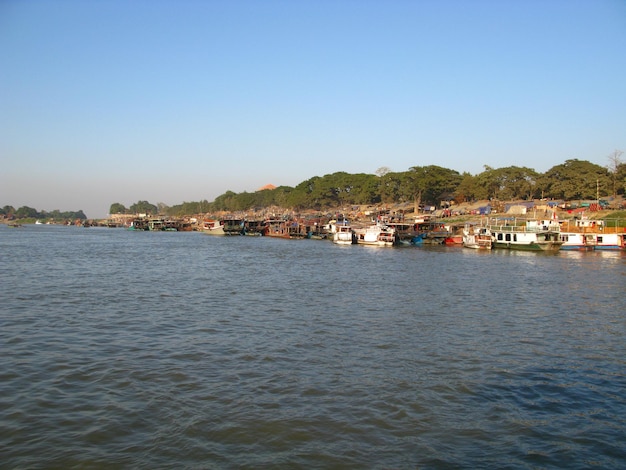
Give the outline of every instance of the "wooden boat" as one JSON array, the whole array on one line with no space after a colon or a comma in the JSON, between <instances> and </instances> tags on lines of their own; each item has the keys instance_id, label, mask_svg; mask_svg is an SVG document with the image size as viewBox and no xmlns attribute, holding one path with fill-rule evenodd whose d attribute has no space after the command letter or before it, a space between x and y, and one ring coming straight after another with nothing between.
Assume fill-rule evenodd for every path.
<instances>
[{"instance_id":1,"label":"wooden boat","mask_svg":"<svg viewBox=\"0 0 626 470\"><path fill-rule=\"evenodd\" d=\"M332 234L330 230L328 219L319 217L313 218L306 218L301 221L301 225L307 238L314 239L322 240L323 239L332 238Z\"/></svg>"},{"instance_id":2,"label":"wooden boat","mask_svg":"<svg viewBox=\"0 0 626 470\"><path fill-rule=\"evenodd\" d=\"M225 235L245 235L245 221L242 219L222 219L221 222L223 229Z\"/></svg>"},{"instance_id":3,"label":"wooden boat","mask_svg":"<svg viewBox=\"0 0 626 470\"><path fill-rule=\"evenodd\" d=\"M421 243L422 239L418 231L418 227L416 223L408 222L386 222L385 225L395 231L396 239L399 244L417 244Z\"/></svg>"},{"instance_id":4,"label":"wooden boat","mask_svg":"<svg viewBox=\"0 0 626 470\"><path fill-rule=\"evenodd\" d=\"M541 221L533 220L527 220L525 225L519 226L515 223L512 225L492 225L489 228L493 236L493 247L517 250L557 252L563 244L559 237L559 226L558 222L545 220Z\"/></svg>"},{"instance_id":5,"label":"wooden boat","mask_svg":"<svg viewBox=\"0 0 626 470\"><path fill-rule=\"evenodd\" d=\"M260 220L246 220L244 224L244 234L248 236L262 236L265 230L265 226L264 221Z\"/></svg>"},{"instance_id":6,"label":"wooden boat","mask_svg":"<svg viewBox=\"0 0 626 470\"><path fill-rule=\"evenodd\" d=\"M422 244L445 244L446 239L450 237L451 233L448 227L443 223L436 221L428 221L417 224L417 231Z\"/></svg>"},{"instance_id":7,"label":"wooden boat","mask_svg":"<svg viewBox=\"0 0 626 470\"><path fill-rule=\"evenodd\" d=\"M463 230L463 239L462 243L464 247L475 249L492 250L492 235L490 231L487 227L480 227L482 226L474 227L467 224Z\"/></svg>"},{"instance_id":8,"label":"wooden boat","mask_svg":"<svg viewBox=\"0 0 626 470\"><path fill-rule=\"evenodd\" d=\"M176 227L178 231L182 231L186 232L189 231L193 231L193 227L191 222L186 220L181 221L177 222Z\"/></svg>"},{"instance_id":9,"label":"wooden boat","mask_svg":"<svg viewBox=\"0 0 626 470\"><path fill-rule=\"evenodd\" d=\"M270 219L265 221L265 230L262 235L278 238L288 238L299 239L307 237L307 232L305 226L301 224L296 220L292 219L287 220L281 219Z\"/></svg>"},{"instance_id":10,"label":"wooden boat","mask_svg":"<svg viewBox=\"0 0 626 470\"><path fill-rule=\"evenodd\" d=\"M390 228L385 225L380 224L376 224L363 228L355 228L354 230L357 244L377 246L390 247L396 244L397 241L394 229Z\"/></svg>"},{"instance_id":11,"label":"wooden boat","mask_svg":"<svg viewBox=\"0 0 626 470\"><path fill-rule=\"evenodd\" d=\"M450 226L450 232L449 236L445 238L444 243L447 245L462 245L464 238L464 227L460 226Z\"/></svg>"},{"instance_id":12,"label":"wooden boat","mask_svg":"<svg viewBox=\"0 0 626 470\"><path fill-rule=\"evenodd\" d=\"M148 221L148 219L142 218L137 218L132 220L131 221L129 227L128 225L128 230L135 231L145 231L149 230Z\"/></svg>"}]
</instances>

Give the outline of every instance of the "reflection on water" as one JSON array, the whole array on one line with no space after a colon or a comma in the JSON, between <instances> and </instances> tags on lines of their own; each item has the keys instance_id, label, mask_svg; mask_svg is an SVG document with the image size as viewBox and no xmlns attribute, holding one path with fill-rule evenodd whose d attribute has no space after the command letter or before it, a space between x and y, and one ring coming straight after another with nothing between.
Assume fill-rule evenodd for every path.
<instances>
[{"instance_id":1,"label":"reflection on water","mask_svg":"<svg viewBox=\"0 0 626 470\"><path fill-rule=\"evenodd\" d=\"M325 241L294 241L263 238L215 238L196 233L138 233L108 229L84 229L46 226L13 231L0 227L3 258L0 330L3 358L0 376L0 445L7 468L123 466L128 467L329 467L362 468L516 467L618 468L625 465L625 390L624 254L605 252L542 254L494 250L489 252L440 247L388 249L337 246Z\"/></svg>"}]
</instances>

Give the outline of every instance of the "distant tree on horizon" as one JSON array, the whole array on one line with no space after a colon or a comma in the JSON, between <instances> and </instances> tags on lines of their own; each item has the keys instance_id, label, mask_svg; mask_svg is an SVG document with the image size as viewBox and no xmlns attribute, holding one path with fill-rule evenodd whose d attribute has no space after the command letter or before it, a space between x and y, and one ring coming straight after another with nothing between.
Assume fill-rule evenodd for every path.
<instances>
[{"instance_id":1,"label":"distant tree on horizon","mask_svg":"<svg viewBox=\"0 0 626 470\"><path fill-rule=\"evenodd\" d=\"M123 204L117 202L110 205L109 214L125 214L129 211L128 210Z\"/></svg>"}]
</instances>

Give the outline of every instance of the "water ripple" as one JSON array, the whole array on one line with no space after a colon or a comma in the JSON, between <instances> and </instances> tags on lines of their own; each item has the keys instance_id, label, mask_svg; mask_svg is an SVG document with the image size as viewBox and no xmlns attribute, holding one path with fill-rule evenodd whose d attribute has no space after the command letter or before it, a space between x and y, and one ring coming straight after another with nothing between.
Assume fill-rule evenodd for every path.
<instances>
[{"instance_id":1,"label":"water ripple","mask_svg":"<svg viewBox=\"0 0 626 470\"><path fill-rule=\"evenodd\" d=\"M360 247L339 247L320 241L289 241L258 238L212 238L197 233L164 234L49 227L2 232L2 244L10 269L1 270L0 343L4 359L0 371L0 444L5 468L185 467L286 468L617 468L626 465L625 441L626 335L622 289L625 258L620 254L589 253L550 256L496 251L488 253L439 248L365 250Z\"/></svg>"}]
</instances>

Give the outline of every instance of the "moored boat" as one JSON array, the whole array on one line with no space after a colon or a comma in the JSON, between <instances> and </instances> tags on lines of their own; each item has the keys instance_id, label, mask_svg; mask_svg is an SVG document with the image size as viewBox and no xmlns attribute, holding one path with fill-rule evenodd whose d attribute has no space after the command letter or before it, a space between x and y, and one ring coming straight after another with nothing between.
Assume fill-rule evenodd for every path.
<instances>
[{"instance_id":1,"label":"moored boat","mask_svg":"<svg viewBox=\"0 0 626 470\"><path fill-rule=\"evenodd\" d=\"M388 247L395 245L397 240L396 237L395 230L382 224L377 224L366 227L354 229L357 244L377 246Z\"/></svg>"},{"instance_id":2,"label":"moored boat","mask_svg":"<svg viewBox=\"0 0 626 470\"><path fill-rule=\"evenodd\" d=\"M449 236L445 238L444 243L447 245L462 245L464 238L464 227L456 225L450 227L450 232Z\"/></svg>"},{"instance_id":3,"label":"moored boat","mask_svg":"<svg viewBox=\"0 0 626 470\"><path fill-rule=\"evenodd\" d=\"M242 219L223 219L221 222L223 229L225 235L245 235L245 221Z\"/></svg>"},{"instance_id":4,"label":"moored boat","mask_svg":"<svg viewBox=\"0 0 626 470\"><path fill-rule=\"evenodd\" d=\"M417 224L417 231L420 242L426 244L445 244L446 239L450 237L451 232L447 226L439 221L431 220Z\"/></svg>"},{"instance_id":5,"label":"moored boat","mask_svg":"<svg viewBox=\"0 0 626 470\"><path fill-rule=\"evenodd\" d=\"M626 250L626 228L622 227L619 220L601 220L589 219L584 216L580 219L576 219L574 225L567 221L562 222L562 235L565 234L567 239L564 244L562 249L585 249L580 246L592 247L586 249L614 251L612 250Z\"/></svg>"},{"instance_id":6,"label":"moored boat","mask_svg":"<svg viewBox=\"0 0 626 470\"><path fill-rule=\"evenodd\" d=\"M269 219L265 221L265 230L262 235L278 238L291 238L298 239L308 237L304 226L300 224L297 220L291 219L286 220L284 219Z\"/></svg>"},{"instance_id":7,"label":"moored boat","mask_svg":"<svg viewBox=\"0 0 626 470\"><path fill-rule=\"evenodd\" d=\"M225 235L224 228L223 224L219 220L215 219L208 219L203 221L202 228L203 234L214 235Z\"/></svg>"},{"instance_id":8,"label":"moored boat","mask_svg":"<svg viewBox=\"0 0 626 470\"><path fill-rule=\"evenodd\" d=\"M559 238L563 243L560 250L573 251L571 250L584 251L589 251L594 250L596 243L594 235L577 232L560 232Z\"/></svg>"},{"instance_id":9,"label":"moored boat","mask_svg":"<svg viewBox=\"0 0 626 470\"><path fill-rule=\"evenodd\" d=\"M345 223L340 224L338 223L331 223L330 228L333 242L337 244L341 244L345 245L356 244L356 235L352 228L349 224Z\"/></svg>"},{"instance_id":10,"label":"moored boat","mask_svg":"<svg viewBox=\"0 0 626 470\"><path fill-rule=\"evenodd\" d=\"M626 234L620 233L614 232L616 233L595 233L595 244L594 246L595 250L622 250L626 249Z\"/></svg>"},{"instance_id":11,"label":"moored boat","mask_svg":"<svg viewBox=\"0 0 626 470\"><path fill-rule=\"evenodd\" d=\"M468 223L463 230L463 239L462 243L464 247L475 249L491 250L493 241L491 232L490 232L489 228L480 226L470 226Z\"/></svg>"},{"instance_id":12,"label":"moored boat","mask_svg":"<svg viewBox=\"0 0 626 470\"><path fill-rule=\"evenodd\" d=\"M264 221L260 220L246 220L245 222L244 231L245 235L250 236L262 236L265 230L265 226Z\"/></svg>"},{"instance_id":13,"label":"moored boat","mask_svg":"<svg viewBox=\"0 0 626 470\"><path fill-rule=\"evenodd\" d=\"M554 252L559 251L564 242L559 239L559 225L553 221L547 221L527 220L525 225L519 226L515 223L511 225L506 224L502 225L491 225L489 228L493 236L493 247L517 250Z\"/></svg>"},{"instance_id":14,"label":"moored boat","mask_svg":"<svg viewBox=\"0 0 626 470\"><path fill-rule=\"evenodd\" d=\"M386 226L394 230L395 234L395 243L401 245L422 245L428 233L419 231L419 222L404 222L385 222Z\"/></svg>"}]
</instances>

